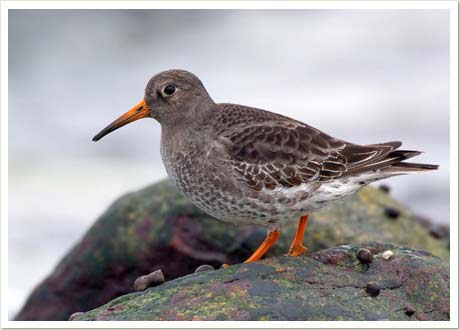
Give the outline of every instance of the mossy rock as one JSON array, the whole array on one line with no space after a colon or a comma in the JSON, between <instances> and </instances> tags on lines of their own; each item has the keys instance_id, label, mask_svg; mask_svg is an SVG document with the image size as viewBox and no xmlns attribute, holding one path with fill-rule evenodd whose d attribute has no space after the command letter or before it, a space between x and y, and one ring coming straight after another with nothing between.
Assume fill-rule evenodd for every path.
<instances>
[{"instance_id":1,"label":"mossy rock","mask_svg":"<svg viewBox=\"0 0 460 330\"><path fill-rule=\"evenodd\" d=\"M132 284L137 277L157 269L162 269L167 281L191 273L201 264L209 264L217 268L223 263L232 264L240 263L252 253L267 235L264 228L248 226L236 226L215 220L194 206L180 194L169 179L121 197L98 219L81 240L69 251L49 277L34 290L17 316L16 320L66 320L73 312L89 310L103 304L120 295L132 292ZM311 252L342 244L372 241L388 242L428 251L446 260L449 256L448 240L433 238L408 210L383 191L369 187L363 189L357 194L311 215L304 242ZM281 227L281 237L276 246L269 251L266 257L280 256L287 252L296 229L297 221L292 221ZM396 210L397 216L388 216L384 211L389 207Z\"/></svg>"},{"instance_id":2,"label":"mossy rock","mask_svg":"<svg viewBox=\"0 0 460 330\"><path fill-rule=\"evenodd\" d=\"M449 267L448 263L425 252L392 245L372 243L342 246L313 253L306 257L285 257L273 258L250 264L240 264L228 268L185 276L139 293L134 293L119 297L105 305L76 317L75 320L242 320L250 321L261 320L449 320ZM371 264L363 264L356 258L357 250L365 247L374 255ZM388 250L392 251L393 257L385 260L381 255Z\"/></svg>"}]
</instances>

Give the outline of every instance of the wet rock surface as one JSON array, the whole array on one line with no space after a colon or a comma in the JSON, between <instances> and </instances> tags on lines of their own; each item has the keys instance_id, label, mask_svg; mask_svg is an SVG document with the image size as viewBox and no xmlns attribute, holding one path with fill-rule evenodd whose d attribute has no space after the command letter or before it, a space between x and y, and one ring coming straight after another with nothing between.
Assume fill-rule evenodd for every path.
<instances>
[{"instance_id":1,"label":"wet rock surface","mask_svg":"<svg viewBox=\"0 0 460 330\"><path fill-rule=\"evenodd\" d=\"M201 265L206 264L218 270L222 264L238 264L247 258L265 238L266 233L264 228L244 226L235 226L215 220L195 207L178 192L171 182L166 180L121 197L95 222L79 243L74 246L61 261L52 273L34 290L17 316L16 320L66 320L76 311L86 311L102 305L119 296L133 291L133 284L137 278L158 269L162 270L166 281L192 273ZM388 242L428 251L446 260L449 258L449 242L445 236L430 233L430 227L416 217L384 191L368 187L363 189L357 194L311 215L304 241L311 252L343 244L370 241ZM298 218L281 226L281 236L276 246L269 251L267 258L281 256L287 252L296 229ZM398 219L389 218L384 210L388 207L398 210ZM208 271L202 274L213 273Z\"/></svg>"},{"instance_id":2,"label":"wet rock surface","mask_svg":"<svg viewBox=\"0 0 460 330\"><path fill-rule=\"evenodd\" d=\"M357 245L346 245L313 253L307 256L271 258L254 263L234 265L224 269L197 273L173 280L142 292L122 296L94 310L76 316L73 320L449 320L449 268L446 262L425 252L392 245L370 242ZM374 256L374 261L365 269L357 258L357 250L367 248ZM382 259L382 253L388 250L394 251L394 257L389 260Z\"/></svg>"}]
</instances>

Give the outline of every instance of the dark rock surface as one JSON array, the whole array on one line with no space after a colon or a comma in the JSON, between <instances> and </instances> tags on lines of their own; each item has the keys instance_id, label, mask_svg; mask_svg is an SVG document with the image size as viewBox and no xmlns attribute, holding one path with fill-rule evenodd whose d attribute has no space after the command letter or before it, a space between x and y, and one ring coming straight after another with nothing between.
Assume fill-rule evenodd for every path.
<instances>
[{"instance_id":1,"label":"dark rock surface","mask_svg":"<svg viewBox=\"0 0 460 330\"><path fill-rule=\"evenodd\" d=\"M218 221L203 213L180 195L170 181L163 181L120 198L98 219L81 240L61 261L53 272L32 292L23 308L17 316L16 320L66 320L75 312L86 311L106 303L116 297L133 291L133 282L139 277L161 268L167 281L182 276L193 273L198 266L206 264L218 269L222 263L232 264L240 263L251 254L263 240L266 234L263 228L236 226ZM312 252L339 245L373 240L398 244L428 251L448 261L449 255L448 241L442 237L434 238L427 227L421 224L410 212L384 192L373 188L365 188L356 195L313 214L310 218L304 242ZM287 252L297 225L296 219L283 225L279 241L266 257L280 256ZM384 213L387 207L397 208L399 215L397 219L391 219Z\"/></svg>"},{"instance_id":2,"label":"dark rock surface","mask_svg":"<svg viewBox=\"0 0 460 330\"><path fill-rule=\"evenodd\" d=\"M392 245L369 242L361 245L346 245L313 253L308 256L271 258L256 263L235 265L228 268L185 276L139 293L122 296L92 311L76 316L74 320L385 320L449 320L449 263L424 252ZM369 266L363 266L356 257L358 250L364 247L374 255L374 260ZM385 261L381 254L386 250L393 250L394 258Z\"/></svg>"}]
</instances>

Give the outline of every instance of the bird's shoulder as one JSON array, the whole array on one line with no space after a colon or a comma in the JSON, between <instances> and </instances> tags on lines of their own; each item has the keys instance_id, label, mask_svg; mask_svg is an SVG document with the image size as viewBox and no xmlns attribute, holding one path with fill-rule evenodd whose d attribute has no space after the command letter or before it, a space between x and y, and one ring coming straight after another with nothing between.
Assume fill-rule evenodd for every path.
<instances>
[{"instance_id":1,"label":"bird's shoulder","mask_svg":"<svg viewBox=\"0 0 460 330\"><path fill-rule=\"evenodd\" d=\"M238 131L242 127L255 126L259 126L264 124L277 123L284 126L287 126L301 123L293 119L276 113L265 110L252 107L228 103L222 103L216 105L215 115L213 119L214 125L219 130L215 133L227 134L234 130Z\"/></svg>"},{"instance_id":2,"label":"bird's shoulder","mask_svg":"<svg viewBox=\"0 0 460 330\"><path fill-rule=\"evenodd\" d=\"M329 157L330 153L343 149L347 144L346 142L332 137L309 125L291 118L265 110L233 104L220 104L219 114L214 120L213 128L217 138L229 148L230 154L237 159L254 163L264 163L276 160L286 163L293 163L303 160L313 159L318 160Z\"/></svg>"}]
</instances>

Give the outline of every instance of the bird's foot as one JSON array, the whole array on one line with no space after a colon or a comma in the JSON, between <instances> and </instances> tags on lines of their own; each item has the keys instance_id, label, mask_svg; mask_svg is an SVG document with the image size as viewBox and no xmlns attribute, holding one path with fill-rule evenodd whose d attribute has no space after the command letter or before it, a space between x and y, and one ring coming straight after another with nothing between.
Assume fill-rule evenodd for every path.
<instances>
[{"instance_id":1,"label":"bird's foot","mask_svg":"<svg viewBox=\"0 0 460 330\"><path fill-rule=\"evenodd\" d=\"M306 215L301 217L298 226L295 237L288 252L286 256L299 256L303 254L306 254L308 250L307 249L302 243L303 238L304 234L307 224L309 216L307 215Z\"/></svg>"},{"instance_id":2,"label":"bird's foot","mask_svg":"<svg viewBox=\"0 0 460 330\"><path fill-rule=\"evenodd\" d=\"M291 247L286 255L287 256L299 256L308 252L308 249L304 246L301 244L297 244L292 246Z\"/></svg>"}]
</instances>

